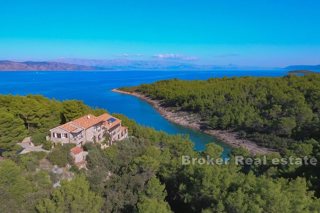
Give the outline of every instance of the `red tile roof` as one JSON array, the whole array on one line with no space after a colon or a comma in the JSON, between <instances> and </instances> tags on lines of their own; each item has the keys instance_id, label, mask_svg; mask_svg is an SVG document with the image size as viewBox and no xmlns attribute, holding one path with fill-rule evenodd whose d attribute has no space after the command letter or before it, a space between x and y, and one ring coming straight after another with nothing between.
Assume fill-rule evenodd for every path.
<instances>
[{"instance_id":1,"label":"red tile roof","mask_svg":"<svg viewBox=\"0 0 320 213\"><path fill-rule=\"evenodd\" d=\"M81 147L73 147L70 151L75 155L80 153L84 151Z\"/></svg>"},{"instance_id":2,"label":"red tile roof","mask_svg":"<svg viewBox=\"0 0 320 213\"><path fill-rule=\"evenodd\" d=\"M59 127L69 132L73 132L79 129L87 129L99 123L104 124L108 129L113 127L118 124L121 123L121 120L114 117L107 113L105 113L97 117L91 114L87 115L84 116L69 122L60 126ZM114 120L111 124L108 120L111 118L115 119Z\"/></svg>"},{"instance_id":3,"label":"red tile roof","mask_svg":"<svg viewBox=\"0 0 320 213\"><path fill-rule=\"evenodd\" d=\"M90 114L88 115L87 115L72 121L71 122L85 129L89 128L101 122L102 122L100 118L99 120L96 116Z\"/></svg>"},{"instance_id":4,"label":"red tile roof","mask_svg":"<svg viewBox=\"0 0 320 213\"><path fill-rule=\"evenodd\" d=\"M113 117L109 114L105 113L97 117L98 119L102 121L106 121L111 118Z\"/></svg>"},{"instance_id":5,"label":"red tile roof","mask_svg":"<svg viewBox=\"0 0 320 213\"><path fill-rule=\"evenodd\" d=\"M60 127L69 132L72 132L76 130L77 129L78 129L80 128L72 124L72 122L68 122L68 123L61 125Z\"/></svg>"}]
</instances>

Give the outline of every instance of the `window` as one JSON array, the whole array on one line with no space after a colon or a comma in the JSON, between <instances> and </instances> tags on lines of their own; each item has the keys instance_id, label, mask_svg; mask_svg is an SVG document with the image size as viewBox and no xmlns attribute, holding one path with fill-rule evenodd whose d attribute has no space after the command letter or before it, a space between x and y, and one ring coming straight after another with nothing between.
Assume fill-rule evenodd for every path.
<instances>
[{"instance_id":1,"label":"window","mask_svg":"<svg viewBox=\"0 0 320 213\"><path fill-rule=\"evenodd\" d=\"M56 137L56 133L52 133L52 137L55 138Z\"/></svg>"},{"instance_id":2,"label":"window","mask_svg":"<svg viewBox=\"0 0 320 213\"><path fill-rule=\"evenodd\" d=\"M68 134L66 132L64 135L65 138L68 138Z\"/></svg>"},{"instance_id":3,"label":"window","mask_svg":"<svg viewBox=\"0 0 320 213\"><path fill-rule=\"evenodd\" d=\"M57 133L57 138L61 138L61 134L59 133Z\"/></svg>"}]
</instances>

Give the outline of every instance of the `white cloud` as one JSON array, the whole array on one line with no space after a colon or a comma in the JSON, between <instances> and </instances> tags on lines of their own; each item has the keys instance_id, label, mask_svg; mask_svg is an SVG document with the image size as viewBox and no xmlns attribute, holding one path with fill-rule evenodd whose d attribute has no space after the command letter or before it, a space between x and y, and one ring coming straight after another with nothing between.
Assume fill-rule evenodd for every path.
<instances>
[{"instance_id":1,"label":"white cloud","mask_svg":"<svg viewBox=\"0 0 320 213\"><path fill-rule=\"evenodd\" d=\"M170 53L166 53L164 54L157 54L153 56L154 58L168 60L180 60L189 61L193 61L198 59L197 57L181 55L179 54Z\"/></svg>"}]
</instances>

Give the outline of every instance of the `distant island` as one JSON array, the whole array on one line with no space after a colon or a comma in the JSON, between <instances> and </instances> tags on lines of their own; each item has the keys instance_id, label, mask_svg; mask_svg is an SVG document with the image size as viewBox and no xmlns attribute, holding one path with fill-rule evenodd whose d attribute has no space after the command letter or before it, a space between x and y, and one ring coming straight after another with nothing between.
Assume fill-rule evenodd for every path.
<instances>
[{"instance_id":1,"label":"distant island","mask_svg":"<svg viewBox=\"0 0 320 213\"><path fill-rule=\"evenodd\" d=\"M97 70L101 70L101 68L93 66L89 66L72 64L57 62L46 62L48 61L42 62L32 62L34 61L19 62L4 60L5 61L0 61L0 71L72 71L76 70L80 71Z\"/></svg>"}]
</instances>

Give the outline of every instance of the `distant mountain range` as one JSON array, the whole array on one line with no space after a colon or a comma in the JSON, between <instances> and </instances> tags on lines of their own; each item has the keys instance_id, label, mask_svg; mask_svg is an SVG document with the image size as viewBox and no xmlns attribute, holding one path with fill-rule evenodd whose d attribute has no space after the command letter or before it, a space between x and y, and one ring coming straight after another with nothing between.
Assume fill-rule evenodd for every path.
<instances>
[{"instance_id":1,"label":"distant mountain range","mask_svg":"<svg viewBox=\"0 0 320 213\"><path fill-rule=\"evenodd\" d=\"M183 61L167 60L140 60L118 59L103 60L87 59L58 59L60 60L39 62L31 61L19 62L6 60L0 61L0 71L91 71L107 70L110 71L150 71L191 71L226 70L243 70L284 69L289 71L292 70L303 70L320 71L320 65L298 65L290 66L283 68L272 68L250 67L241 67L234 65L221 66L211 65L202 65L190 62Z\"/></svg>"},{"instance_id":2,"label":"distant mountain range","mask_svg":"<svg viewBox=\"0 0 320 213\"><path fill-rule=\"evenodd\" d=\"M182 61L170 60L141 60L119 59L99 60L93 59L60 59L55 61L58 62L76 64L88 66L101 67L105 70L123 71L124 70L130 71L131 70L138 70L140 71L151 70L158 71L156 70L167 71L176 71L181 70L185 71L200 70L212 70L216 67L212 65L200 65L186 62Z\"/></svg>"},{"instance_id":3,"label":"distant mountain range","mask_svg":"<svg viewBox=\"0 0 320 213\"><path fill-rule=\"evenodd\" d=\"M221 66L209 64L210 65L196 63L192 61L169 59L138 60L126 59L125 58L104 60L90 59L72 59L69 58L65 59L59 59L54 61L58 62L76 64L90 66L94 66L101 67L106 70L122 70L131 71L129 70L146 71L148 70L153 71L199 71L222 70L267 70L280 69L278 68L270 68L247 66L239 66L232 64Z\"/></svg>"},{"instance_id":4,"label":"distant mountain range","mask_svg":"<svg viewBox=\"0 0 320 213\"><path fill-rule=\"evenodd\" d=\"M88 66L82 65L78 65L66 63L56 62L36 62L30 61L22 62L6 61L8 60L4 61L0 61L0 71L72 71L77 70L81 71L90 70L101 70L101 68L97 67Z\"/></svg>"},{"instance_id":5,"label":"distant mountain range","mask_svg":"<svg viewBox=\"0 0 320 213\"><path fill-rule=\"evenodd\" d=\"M124 70L137 70L141 71L148 70L156 70L173 71L182 70L186 71L197 70L212 70L219 67L206 65L202 65L190 64L178 62L171 61L153 60L152 61L116 59L112 60L98 60L76 59L59 59L61 60L51 61L37 62L29 61L23 62L7 61L0 61L0 71L65 71L76 71L99 70L121 71Z\"/></svg>"}]
</instances>

